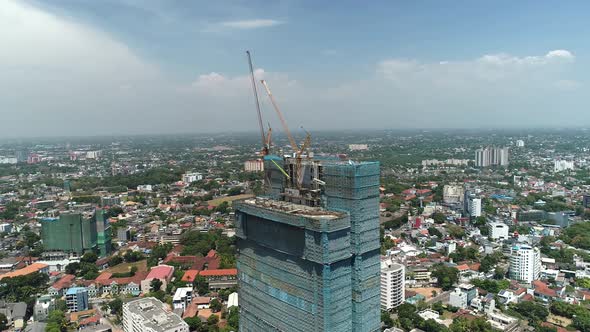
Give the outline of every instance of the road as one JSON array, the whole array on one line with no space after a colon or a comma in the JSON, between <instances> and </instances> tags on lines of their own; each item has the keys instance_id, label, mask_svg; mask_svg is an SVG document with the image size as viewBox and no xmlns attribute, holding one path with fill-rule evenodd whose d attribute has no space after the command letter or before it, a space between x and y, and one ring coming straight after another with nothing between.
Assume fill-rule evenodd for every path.
<instances>
[{"instance_id":1,"label":"road","mask_svg":"<svg viewBox=\"0 0 590 332\"><path fill-rule=\"evenodd\" d=\"M436 302L440 301L444 303L449 301L449 299L451 291L446 291L442 292L436 296L425 301L426 304L436 303Z\"/></svg>"}]
</instances>

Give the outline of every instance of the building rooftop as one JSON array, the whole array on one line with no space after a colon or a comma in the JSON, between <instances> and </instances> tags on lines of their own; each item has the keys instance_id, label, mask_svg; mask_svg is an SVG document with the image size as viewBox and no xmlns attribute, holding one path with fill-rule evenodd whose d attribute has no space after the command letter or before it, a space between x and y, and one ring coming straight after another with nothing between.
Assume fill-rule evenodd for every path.
<instances>
[{"instance_id":1,"label":"building rooftop","mask_svg":"<svg viewBox=\"0 0 590 332\"><path fill-rule=\"evenodd\" d=\"M188 295L186 294L193 291L193 288L191 287L182 287L177 289L173 297L173 301L180 301Z\"/></svg>"},{"instance_id":2,"label":"building rooftop","mask_svg":"<svg viewBox=\"0 0 590 332\"><path fill-rule=\"evenodd\" d=\"M166 311L164 304L160 301L152 297L148 297L129 302L124 305L131 313L141 316L144 321L143 323L146 327L155 331L165 331L172 330L181 325L186 325L182 318L176 314Z\"/></svg>"},{"instance_id":3,"label":"building rooftop","mask_svg":"<svg viewBox=\"0 0 590 332\"><path fill-rule=\"evenodd\" d=\"M75 279L75 275L67 274L60 279L54 283L51 287L52 287L56 290L61 290L61 289L70 287L73 282Z\"/></svg>"},{"instance_id":4,"label":"building rooftop","mask_svg":"<svg viewBox=\"0 0 590 332\"><path fill-rule=\"evenodd\" d=\"M34 263L32 264L27 266L21 269L6 273L7 274L0 275L0 280L4 278L9 278L27 275L33 273L38 272L48 267L49 265L41 263Z\"/></svg>"},{"instance_id":5,"label":"building rooftop","mask_svg":"<svg viewBox=\"0 0 590 332\"><path fill-rule=\"evenodd\" d=\"M344 213L328 210L318 207L312 207L283 201L279 201L267 198L257 197L258 198L244 200L243 203L259 207L269 208L280 212L316 219L337 219L347 215Z\"/></svg>"},{"instance_id":6,"label":"building rooftop","mask_svg":"<svg viewBox=\"0 0 590 332\"><path fill-rule=\"evenodd\" d=\"M182 277L181 281L182 280L184 282L190 282L192 283L195 279L199 272L199 270L187 270Z\"/></svg>"},{"instance_id":7,"label":"building rooftop","mask_svg":"<svg viewBox=\"0 0 590 332\"><path fill-rule=\"evenodd\" d=\"M66 294L67 295L73 295L77 294L77 293L82 291L86 291L86 288L82 287L72 287L74 288L69 288Z\"/></svg>"},{"instance_id":8,"label":"building rooftop","mask_svg":"<svg viewBox=\"0 0 590 332\"><path fill-rule=\"evenodd\" d=\"M237 269L233 268L235 269L224 269L206 270L200 271L199 274L201 276L226 276L237 275Z\"/></svg>"},{"instance_id":9,"label":"building rooftop","mask_svg":"<svg viewBox=\"0 0 590 332\"><path fill-rule=\"evenodd\" d=\"M174 271L174 267L167 265L158 265L160 266L153 267L150 271L146 278L147 279L167 279L172 275Z\"/></svg>"}]
</instances>

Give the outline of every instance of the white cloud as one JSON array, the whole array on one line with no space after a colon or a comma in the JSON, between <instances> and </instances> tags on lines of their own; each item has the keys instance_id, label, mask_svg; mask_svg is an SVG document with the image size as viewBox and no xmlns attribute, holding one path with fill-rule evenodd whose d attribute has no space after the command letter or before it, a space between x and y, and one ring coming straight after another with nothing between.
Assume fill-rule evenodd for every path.
<instances>
[{"instance_id":1,"label":"white cloud","mask_svg":"<svg viewBox=\"0 0 590 332\"><path fill-rule=\"evenodd\" d=\"M251 89L251 78L247 75L243 75L230 77L214 72L210 72L212 73L199 75L199 76L192 85L196 93L200 95L206 95L210 97L223 96L235 96L248 97L252 94ZM281 91L288 88L293 89L297 88L297 82L289 78L287 75L279 73L269 73L264 70L259 68L254 71L255 79L258 85L259 93L259 97L265 97L266 93L259 83L262 79L267 80L270 88L274 94L275 90ZM285 97L276 97L280 99Z\"/></svg>"},{"instance_id":2,"label":"white cloud","mask_svg":"<svg viewBox=\"0 0 590 332\"><path fill-rule=\"evenodd\" d=\"M220 25L227 28L244 29L252 29L268 27L276 26L285 23L282 21L271 19L253 19L251 20L246 20L230 21L222 22Z\"/></svg>"},{"instance_id":3,"label":"white cloud","mask_svg":"<svg viewBox=\"0 0 590 332\"><path fill-rule=\"evenodd\" d=\"M394 81L413 81L417 80L427 82L441 84L472 83L477 81L496 82L510 78L522 78L522 74L534 75L570 62L575 59L572 53L566 50L553 50L542 56L531 56L519 57L503 53L484 55L476 59L467 61L443 61L427 63L414 60L396 59L390 59L382 61L377 65L377 73L382 77Z\"/></svg>"},{"instance_id":4,"label":"white cloud","mask_svg":"<svg viewBox=\"0 0 590 332\"><path fill-rule=\"evenodd\" d=\"M388 127L451 127L530 126L578 123L572 119L580 117L586 107L577 94L582 92L583 85L568 76L574 74L575 58L571 52L564 50L555 50L542 55L533 55L520 57L502 53L485 55L470 60L458 61L438 61L426 62L413 59L386 59L376 64L374 76L351 82L346 82L326 90L320 98L326 110L338 108L340 114L363 114L354 118L359 125L368 119L379 119L371 122L373 126ZM590 115L584 118L590 121Z\"/></svg>"},{"instance_id":5,"label":"white cloud","mask_svg":"<svg viewBox=\"0 0 590 332\"><path fill-rule=\"evenodd\" d=\"M574 59L574 55L570 52L566 50L554 50L549 52L548 52L546 56L548 58L562 58L570 60L572 60Z\"/></svg>"},{"instance_id":6,"label":"white cloud","mask_svg":"<svg viewBox=\"0 0 590 332\"><path fill-rule=\"evenodd\" d=\"M140 58L125 45L96 30L84 25L49 14L20 1L6 0L0 2L0 81L0 90L5 92L0 100L0 135L23 135L22 128L29 127L28 135L56 135L58 130L68 129L62 135L114 130L124 132L124 124L140 116L147 120L156 115L150 108L159 103L154 100L157 91L166 91L166 83L158 67Z\"/></svg>"},{"instance_id":7,"label":"white cloud","mask_svg":"<svg viewBox=\"0 0 590 332\"><path fill-rule=\"evenodd\" d=\"M54 72L64 71L68 74L80 74L107 77L111 79L125 79L124 75L140 76L142 80L149 76L155 76L159 74L157 68L145 62L131 52L127 46L112 39L105 34L74 22L63 20L21 2L10 0L0 2L0 40L3 46L0 55L0 65L14 69L32 68L39 69L45 74L50 70Z\"/></svg>"}]
</instances>

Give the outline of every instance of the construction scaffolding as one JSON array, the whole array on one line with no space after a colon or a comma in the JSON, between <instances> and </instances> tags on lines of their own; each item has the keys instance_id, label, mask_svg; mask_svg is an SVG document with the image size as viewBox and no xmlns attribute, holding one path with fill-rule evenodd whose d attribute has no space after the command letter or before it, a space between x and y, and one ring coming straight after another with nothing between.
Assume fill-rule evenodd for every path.
<instances>
[{"instance_id":1,"label":"construction scaffolding","mask_svg":"<svg viewBox=\"0 0 590 332\"><path fill-rule=\"evenodd\" d=\"M268 198L259 198L235 203L236 217L236 234L238 238L238 276L240 300L240 331L301 331L305 332L336 331L372 332L380 330L379 193L380 168L377 162L356 163L333 160L306 160L302 166L303 181L295 187L290 175L295 164L292 159L266 155L265 164Z\"/></svg>"},{"instance_id":2,"label":"construction scaffolding","mask_svg":"<svg viewBox=\"0 0 590 332\"><path fill-rule=\"evenodd\" d=\"M241 318L240 331L352 331L351 320L352 311L350 297L352 290L351 285L350 220L348 214L266 199L267 200L249 200L235 204L239 255L238 262L238 272Z\"/></svg>"},{"instance_id":3,"label":"construction scaffolding","mask_svg":"<svg viewBox=\"0 0 590 332\"><path fill-rule=\"evenodd\" d=\"M332 210L349 212L351 227L352 278L352 330L356 332L376 331L380 330L380 275L379 204L380 167L378 162L352 163L332 163L326 162L323 167L324 194L327 208Z\"/></svg>"}]
</instances>

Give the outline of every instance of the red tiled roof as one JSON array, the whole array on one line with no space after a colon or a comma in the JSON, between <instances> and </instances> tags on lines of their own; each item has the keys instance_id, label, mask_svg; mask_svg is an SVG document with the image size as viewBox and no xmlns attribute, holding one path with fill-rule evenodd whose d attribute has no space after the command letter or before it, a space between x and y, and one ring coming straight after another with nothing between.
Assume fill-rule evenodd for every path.
<instances>
[{"instance_id":1,"label":"red tiled roof","mask_svg":"<svg viewBox=\"0 0 590 332\"><path fill-rule=\"evenodd\" d=\"M469 265L469 269L473 271L479 271L479 269L481 265L480 263L473 263Z\"/></svg>"},{"instance_id":2,"label":"red tiled roof","mask_svg":"<svg viewBox=\"0 0 590 332\"><path fill-rule=\"evenodd\" d=\"M431 190L429 189L418 189L417 191L416 189L416 194L420 194L421 195L431 192Z\"/></svg>"},{"instance_id":3,"label":"red tiled roof","mask_svg":"<svg viewBox=\"0 0 590 332\"><path fill-rule=\"evenodd\" d=\"M196 305L193 301L192 303L190 303L184 312L182 316L182 318L184 318L193 317L197 315L198 311L197 304Z\"/></svg>"},{"instance_id":4,"label":"red tiled roof","mask_svg":"<svg viewBox=\"0 0 590 332\"><path fill-rule=\"evenodd\" d=\"M60 279L54 283L51 287L52 287L57 290L60 290L65 288L69 288L72 284L75 278L75 276L70 274L66 274Z\"/></svg>"},{"instance_id":5,"label":"red tiled roof","mask_svg":"<svg viewBox=\"0 0 590 332\"><path fill-rule=\"evenodd\" d=\"M112 273L108 272L103 272L95 279L97 282L110 279L112 275Z\"/></svg>"},{"instance_id":6,"label":"red tiled roof","mask_svg":"<svg viewBox=\"0 0 590 332\"><path fill-rule=\"evenodd\" d=\"M170 252L172 253L176 253L179 254L183 251L184 247L183 245L179 244L177 244L177 246L176 244Z\"/></svg>"},{"instance_id":7,"label":"red tiled roof","mask_svg":"<svg viewBox=\"0 0 590 332\"><path fill-rule=\"evenodd\" d=\"M198 274L199 272L199 270L187 270L184 274L181 280L181 281L186 282L194 282L194 280Z\"/></svg>"},{"instance_id":8,"label":"red tiled roof","mask_svg":"<svg viewBox=\"0 0 590 332\"><path fill-rule=\"evenodd\" d=\"M583 300L587 300L590 299L590 291L588 291L580 290L579 293L580 293L584 296Z\"/></svg>"},{"instance_id":9,"label":"red tiled roof","mask_svg":"<svg viewBox=\"0 0 590 332\"><path fill-rule=\"evenodd\" d=\"M158 265L160 266L153 267L150 271L146 278L147 279L169 279L172 275L174 271L174 267L166 265Z\"/></svg>"},{"instance_id":10,"label":"red tiled roof","mask_svg":"<svg viewBox=\"0 0 590 332\"><path fill-rule=\"evenodd\" d=\"M178 256L173 254L169 254L164 260L163 263L167 263L172 262L182 264L192 264L190 269L194 270L215 269L219 268L221 262L220 258L215 251L211 250L206 257L194 256ZM213 256L212 252L216 253Z\"/></svg>"},{"instance_id":11,"label":"red tiled roof","mask_svg":"<svg viewBox=\"0 0 590 332\"><path fill-rule=\"evenodd\" d=\"M83 326L91 324L98 324L100 321L100 316L96 315L95 316L89 317L82 320L80 322L78 325Z\"/></svg>"},{"instance_id":12,"label":"red tiled roof","mask_svg":"<svg viewBox=\"0 0 590 332\"><path fill-rule=\"evenodd\" d=\"M469 266L466 264L461 264L463 265L458 265L456 268L460 271L465 271L469 270Z\"/></svg>"},{"instance_id":13,"label":"red tiled roof","mask_svg":"<svg viewBox=\"0 0 590 332\"><path fill-rule=\"evenodd\" d=\"M519 288L515 290L514 289L514 294L516 295L520 295L524 293L525 291L526 293L526 289L521 287Z\"/></svg>"},{"instance_id":14,"label":"red tiled roof","mask_svg":"<svg viewBox=\"0 0 590 332\"><path fill-rule=\"evenodd\" d=\"M199 305L200 304L209 304L211 300L211 297L196 297L192 299L192 303Z\"/></svg>"},{"instance_id":15,"label":"red tiled roof","mask_svg":"<svg viewBox=\"0 0 590 332\"><path fill-rule=\"evenodd\" d=\"M557 294L556 291L548 287L548 285L539 280L536 280L532 282L532 284L535 289L535 293L550 297L554 297L558 295Z\"/></svg>"},{"instance_id":16,"label":"red tiled roof","mask_svg":"<svg viewBox=\"0 0 590 332\"><path fill-rule=\"evenodd\" d=\"M534 299L534 298L531 294L527 294L523 296L521 300L522 301L533 301Z\"/></svg>"},{"instance_id":17,"label":"red tiled roof","mask_svg":"<svg viewBox=\"0 0 590 332\"><path fill-rule=\"evenodd\" d=\"M207 270L201 271L200 270L199 275L204 276L220 276L237 275L237 269L214 269L212 270Z\"/></svg>"},{"instance_id":18,"label":"red tiled roof","mask_svg":"<svg viewBox=\"0 0 590 332\"><path fill-rule=\"evenodd\" d=\"M27 275L37 272L38 272L43 269L48 268L49 265L41 263L34 263L32 264L27 266L21 269L16 270L2 275L0 275L0 280L4 278L9 278Z\"/></svg>"}]
</instances>

